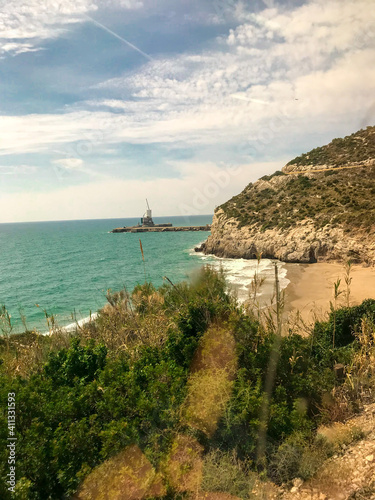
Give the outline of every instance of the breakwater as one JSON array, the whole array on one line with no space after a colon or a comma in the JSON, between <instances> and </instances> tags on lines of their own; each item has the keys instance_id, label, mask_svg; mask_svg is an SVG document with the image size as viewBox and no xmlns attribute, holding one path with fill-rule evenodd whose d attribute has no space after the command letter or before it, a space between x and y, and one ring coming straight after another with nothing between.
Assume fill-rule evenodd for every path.
<instances>
[{"instance_id":1,"label":"breakwater","mask_svg":"<svg viewBox=\"0 0 375 500\"><path fill-rule=\"evenodd\" d=\"M156 226L144 227L140 226L128 227L122 227L113 229L110 233L135 233L156 232L175 232L186 231L184 232L191 231L211 231L211 224L201 226Z\"/></svg>"}]
</instances>

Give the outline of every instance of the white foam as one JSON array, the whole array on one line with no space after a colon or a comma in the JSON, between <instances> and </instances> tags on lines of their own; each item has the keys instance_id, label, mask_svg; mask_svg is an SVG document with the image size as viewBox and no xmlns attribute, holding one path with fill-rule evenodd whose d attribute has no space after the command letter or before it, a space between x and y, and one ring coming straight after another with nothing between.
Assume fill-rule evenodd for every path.
<instances>
[{"instance_id":1,"label":"white foam","mask_svg":"<svg viewBox=\"0 0 375 500\"><path fill-rule=\"evenodd\" d=\"M98 313L96 312L92 314L91 315L91 316L84 318L76 322L70 324L64 327L63 328L64 331L69 332L73 331L78 327L84 326L84 325L89 323L93 321L98 317Z\"/></svg>"},{"instance_id":2,"label":"white foam","mask_svg":"<svg viewBox=\"0 0 375 500\"><path fill-rule=\"evenodd\" d=\"M86 317L78 321L69 324L64 327L58 328L58 330L64 333L71 333L77 330L77 328L81 327L93 321L98 317L98 313L96 312L87 317ZM53 328L52 330L48 332L44 332L43 335L49 335L54 333L54 332Z\"/></svg>"},{"instance_id":3,"label":"white foam","mask_svg":"<svg viewBox=\"0 0 375 500\"><path fill-rule=\"evenodd\" d=\"M274 266L275 262L278 262L278 271L280 287L281 290L285 289L290 282L287 278L287 271L283 262L268 259L261 259L259 262L255 259L233 259L218 257L211 255L205 255L199 252L194 252L195 255L207 263L215 269L223 269L228 283L234 287L238 292L238 298L241 303L248 299L249 294L249 290L254 279L255 272L262 278L266 279L261 289L258 293L259 296L271 297L274 289L275 271Z\"/></svg>"},{"instance_id":4,"label":"white foam","mask_svg":"<svg viewBox=\"0 0 375 500\"><path fill-rule=\"evenodd\" d=\"M244 302L248 297L249 289L253 281L255 272L261 277L266 278L266 281L263 290L259 291L258 296L270 295L270 287L274 287L274 263L278 262L278 270L280 286L281 290L285 289L290 282L287 278L287 269L283 267L284 263L279 261L274 261L269 259L263 259L258 263L257 259L252 260L244 259L235 259L223 258L192 251L190 254L200 258L200 260L207 262L215 269L223 268L227 281L240 292L238 298L240 303ZM58 329L66 333L74 332L78 328L93 321L98 317L98 313L96 312L89 316ZM48 335L52 332L44 332L43 335Z\"/></svg>"}]
</instances>

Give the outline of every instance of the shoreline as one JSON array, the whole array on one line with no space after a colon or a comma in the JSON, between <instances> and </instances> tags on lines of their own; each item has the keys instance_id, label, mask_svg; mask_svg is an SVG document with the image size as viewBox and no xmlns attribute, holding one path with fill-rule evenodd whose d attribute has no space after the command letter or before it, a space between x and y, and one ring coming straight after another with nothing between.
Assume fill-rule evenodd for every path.
<instances>
[{"instance_id":1,"label":"shoreline","mask_svg":"<svg viewBox=\"0 0 375 500\"><path fill-rule=\"evenodd\" d=\"M258 273L260 278L264 280L257 294L257 301L261 307L267 307L271 301L275 293L274 284L274 272L273 263L278 262L279 276L281 290L285 290L290 282L287 275L286 264L276 259L262 259L258 264L256 259L231 258L223 257L219 257L213 254L204 255L201 251L194 254L202 259L202 264L211 266L215 269L223 268L228 286L236 294L240 304L246 303L249 299L251 292L251 285L255 273Z\"/></svg>"},{"instance_id":2,"label":"shoreline","mask_svg":"<svg viewBox=\"0 0 375 500\"><path fill-rule=\"evenodd\" d=\"M323 319L329 311L330 307L330 302L333 298L334 283L340 278L341 280L339 291L343 291L337 301L339 307L347 304L346 294L345 271L343 264L332 262L321 262L323 263L303 264L283 264L287 270L287 277L290 281L285 290L285 311L289 316L295 314L299 311L300 316L304 322L310 323L317 319ZM364 267L360 265L352 265L350 275L352 280L350 286L350 306L358 305L366 299L372 298L375 299L375 267Z\"/></svg>"},{"instance_id":3,"label":"shoreline","mask_svg":"<svg viewBox=\"0 0 375 500\"><path fill-rule=\"evenodd\" d=\"M62 332L63 333L70 333L74 332L82 326L83 326L96 320L99 314L99 311L97 311L88 316L83 318L75 322L69 323L68 325L59 327L58 328L57 330ZM54 333L53 329L52 331L47 331L42 333L42 335L50 335L54 334Z\"/></svg>"},{"instance_id":4,"label":"shoreline","mask_svg":"<svg viewBox=\"0 0 375 500\"><path fill-rule=\"evenodd\" d=\"M347 305L346 296L345 269L343 264L335 262L323 262L310 264L294 263L286 263L279 261L279 268L286 272L281 274L284 284L281 288L285 293L285 305L284 312L286 319L292 322L299 316L306 325L311 324L318 320L323 320L327 318L333 296L334 283L341 278L340 291L342 292L337 302L337 306L341 307ZM350 306L358 305L366 299L375 299L375 267L364 267L359 264L351 266ZM260 276L266 278L258 298L259 303L262 308L268 306L274 294L274 273L267 268L260 270ZM251 286L248 282L252 275L242 274L243 282L232 282L228 280L230 287L237 292L240 303L246 302ZM97 311L88 316L59 328L61 332L70 333L97 318ZM246 264L246 259L228 259L215 257L220 264L231 262ZM224 271L234 278L236 274L233 269L227 267ZM50 331L38 332L43 335L51 335ZM256 269L245 269L252 273ZM248 263L256 263L251 258ZM21 335L26 332L16 332Z\"/></svg>"}]
</instances>

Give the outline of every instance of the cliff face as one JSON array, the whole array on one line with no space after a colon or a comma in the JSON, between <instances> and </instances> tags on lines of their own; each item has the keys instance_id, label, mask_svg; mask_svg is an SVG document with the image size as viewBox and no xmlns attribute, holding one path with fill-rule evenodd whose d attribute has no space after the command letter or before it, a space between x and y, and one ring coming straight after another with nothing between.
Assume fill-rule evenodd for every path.
<instances>
[{"instance_id":1,"label":"cliff face","mask_svg":"<svg viewBox=\"0 0 375 500\"><path fill-rule=\"evenodd\" d=\"M304 263L310 263L333 260L341 260L346 261L350 259L354 262L375 265L375 240L373 236L364 233L348 236L343 229L329 226L317 230L312 220L305 220L300 222L287 231L272 229L261 232L256 228L252 229L246 226L238 227L236 219L228 218L220 208L214 215L211 234L208 239L199 250L221 257L254 259L260 254L265 258L274 258L285 262Z\"/></svg>"},{"instance_id":2,"label":"cliff face","mask_svg":"<svg viewBox=\"0 0 375 500\"><path fill-rule=\"evenodd\" d=\"M347 261L375 265L375 162L373 157L366 157L372 155L372 146L375 135L375 126L359 133L359 139L354 135L344 139L333 141L333 149L329 145L292 160L283 170L247 186L244 191L227 202L216 210L209 238L200 248L206 253L224 257L252 259L261 253L263 258L276 258L286 262L308 263L333 260ZM361 150L354 155L357 161L349 162L350 148L355 151L359 140ZM320 157L328 163L317 163Z\"/></svg>"}]
</instances>

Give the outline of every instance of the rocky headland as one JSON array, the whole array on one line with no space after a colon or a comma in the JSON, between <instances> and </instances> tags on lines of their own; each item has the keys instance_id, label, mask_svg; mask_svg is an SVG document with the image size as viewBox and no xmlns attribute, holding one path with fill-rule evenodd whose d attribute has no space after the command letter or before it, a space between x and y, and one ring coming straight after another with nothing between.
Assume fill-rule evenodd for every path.
<instances>
[{"instance_id":1,"label":"rocky headland","mask_svg":"<svg viewBox=\"0 0 375 500\"><path fill-rule=\"evenodd\" d=\"M343 139L335 139L328 145L311 151L292 160L284 168L249 185L238 195L216 209L210 235L205 243L195 250L221 257L254 259L259 256L295 263L310 263L326 261L349 261L375 266L375 127L368 127Z\"/></svg>"}]
</instances>

